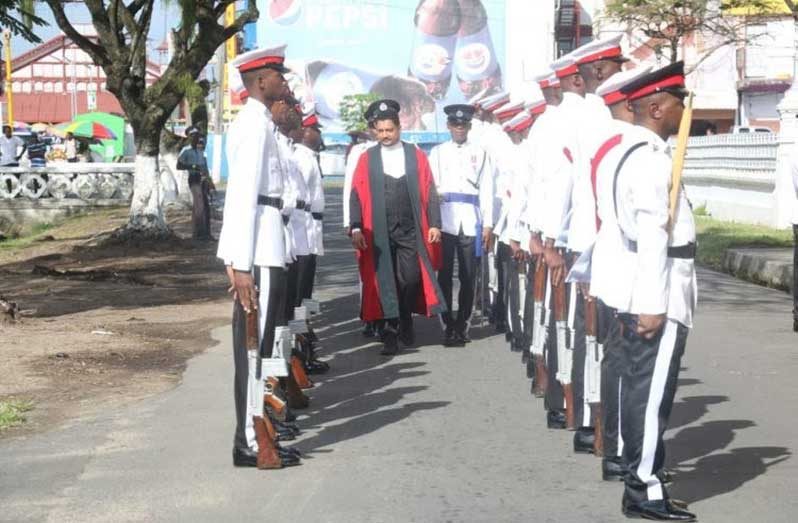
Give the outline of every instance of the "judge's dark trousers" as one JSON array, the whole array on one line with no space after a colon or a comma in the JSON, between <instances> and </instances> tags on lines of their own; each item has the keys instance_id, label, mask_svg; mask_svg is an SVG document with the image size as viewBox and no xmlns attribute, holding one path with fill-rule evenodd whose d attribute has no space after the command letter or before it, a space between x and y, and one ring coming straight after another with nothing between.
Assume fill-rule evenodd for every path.
<instances>
[{"instance_id":1,"label":"judge's dark trousers","mask_svg":"<svg viewBox=\"0 0 798 523\"><path fill-rule=\"evenodd\" d=\"M624 444L623 457L628 467L628 473L625 480L625 497L632 502L666 499L667 494L658 476L664 466L665 456L663 437L671 413L682 358L688 333L687 327L675 321L667 320L659 333L650 341L636 335L637 317L621 313L618 318L621 324L619 340L622 358L621 427Z\"/></svg>"},{"instance_id":2,"label":"judge's dark trousers","mask_svg":"<svg viewBox=\"0 0 798 523\"><path fill-rule=\"evenodd\" d=\"M406 327L412 326L412 314L421 291L421 272L418 258L416 238L414 230L406 231L395 229L389 233L389 242L394 270L400 318L386 318L388 324L395 328L399 327L399 322Z\"/></svg>"},{"instance_id":3,"label":"judge's dark trousers","mask_svg":"<svg viewBox=\"0 0 798 523\"><path fill-rule=\"evenodd\" d=\"M466 236L461 231L459 235L442 233L442 249L443 263L438 275L438 281L447 305L447 312L442 315L445 325L460 331L466 331L472 313L475 295L476 276L479 264L475 248L477 239L472 236ZM452 288L455 257L457 258L458 268L458 277L460 284L458 299L458 310L456 320L452 314Z\"/></svg>"},{"instance_id":4,"label":"judge's dark trousers","mask_svg":"<svg viewBox=\"0 0 798 523\"><path fill-rule=\"evenodd\" d=\"M259 314L263 328L263 334L261 342L261 356L270 358L273 348L275 327L286 324L283 305L286 288L286 277L285 270L281 267L255 267L255 280L261 294L259 301ZM236 301L234 306L232 323L233 337L234 374L234 400L236 415L236 426L234 438L234 446L238 448L248 448L248 443L245 431L247 406L247 387L249 374L246 341L246 315L240 303Z\"/></svg>"},{"instance_id":5,"label":"judge's dark trousers","mask_svg":"<svg viewBox=\"0 0 798 523\"><path fill-rule=\"evenodd\" d=\"M620 429L621 377L623 360L622 355L622 346L619 342L619 331L620 325L615 316L615 311L599 300L597 306L599 314L599 336L604 348L604 354L601 365L601 386L602 428L605 457L621 457L623 450L623 442Z\"/></svg>"},{"instance_id":6,"label":"judge's dark trousers","mask_svg":"<svg viewBox=\"0 0 798 523\"><path fill-rule=\"evenodd\" d=\"M794 307L793 312L794 326L798 328L798 224L793 224L794 242L794 250L793 273L793 293Z\"/></svg>"},{"instance_id":7,"label":"judge's dark trousers","mask_svg":"<svg viewBox=\"0 0 798 523\"><path fill-rule=\"evenodd\" d=\"M301 306L303 298L311 298L315 268L315 255L299 255L294 263L287 265L287 298L285 304L285 314L287 319L290 320L294 318L294 307Z\"/></svg>"},{"instance_id":8,"label":"judge's dark trousers","mask_svg":"<svg viewBox=\"0 0 798 523\"><path fill-rule=\"evenodd\" d=\"M544 402L545 409L549 411L556 410L561 411L565 409L564 393L562 385L557 379L558 362L557 339L557 331L553 313L554 309L554 294L552 291L549 303L549 309L551 311L551 318L547 327L548 331L544 352L545 352L546 365L548 373L548 387L545 393Z\"/></svg>"}]
</instances>

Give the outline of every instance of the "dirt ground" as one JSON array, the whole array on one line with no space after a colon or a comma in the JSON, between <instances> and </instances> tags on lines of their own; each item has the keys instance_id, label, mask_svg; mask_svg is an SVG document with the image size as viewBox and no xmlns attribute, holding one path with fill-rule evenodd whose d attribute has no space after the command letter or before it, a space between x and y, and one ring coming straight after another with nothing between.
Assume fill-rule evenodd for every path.
<instances>
[{"instance_id":1,"label":"dirt ground","mask_svg":"<svg viewBox=\"0 0 798 523\"><path fill-rule=\"evenodd\" d=\"M226 279L220 262L215 258L216 242L192 242L189 211L168 211L168 221L180 239L173 242L135 246L105 245L108 233L126 222L127 208L118 208L71 220L44 233L40 240L20 249L0 249L0 296L17 303L22 312L20 322L0 324L0 399L32 399L34 406L23 425L0 432L0 438L17 437L90 415L100 409L113 408L165 390L178 384L187 359L211 346L210 330L229 321L230 306L226 294Z\"/></svg>"}]
</instances>

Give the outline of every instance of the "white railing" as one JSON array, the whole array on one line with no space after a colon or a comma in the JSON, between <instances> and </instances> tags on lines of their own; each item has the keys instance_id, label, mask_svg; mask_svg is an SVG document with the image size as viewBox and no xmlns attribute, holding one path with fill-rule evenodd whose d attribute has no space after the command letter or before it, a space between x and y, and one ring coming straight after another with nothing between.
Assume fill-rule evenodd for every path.
<instances>
[{"instance_id":1,"label":"white railing","mask_svg":"<svg viewBox=\"0 0 798 523\"><path fill-rule=\"evenodd\" d=\"M726 179L730 182L774 183L780 135L776 133L752 133L750 134L728 134L703 137L694 137L689 140L683 174L686 179Z\"/></svg>"},{"instance_id":2,"label":"white railing","mask_svg":"<svg viewBox=\"0 0 798 523\"><path fill-rule=\"evenodd\" d=\"M53 163L43 167L0 167L0 199L26 198L36 200L47 198L58 200L69 198L77 198L83 200L91 200L95 199L129 201L132 195L134 163Z\"/></svg>"}]
</instances>

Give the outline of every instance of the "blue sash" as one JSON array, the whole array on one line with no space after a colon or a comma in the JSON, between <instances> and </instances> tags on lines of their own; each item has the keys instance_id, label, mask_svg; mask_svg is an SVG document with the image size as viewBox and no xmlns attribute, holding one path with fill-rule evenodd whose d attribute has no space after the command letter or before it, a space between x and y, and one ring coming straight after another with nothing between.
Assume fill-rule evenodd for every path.
<instances>
[{"instance_id":1,"label":"blue sash","mask_svg":"<svg viewBox=\"0 0 798 523\"><path fill-rule=\"evenodd\" d=\"M462 193L445 193L440 196L443 203L466 203L474 206L476 214L475 249L476 257L479 258L482 256L482 221L479 206L479 195Z\"/></svg>"}]
</instances>

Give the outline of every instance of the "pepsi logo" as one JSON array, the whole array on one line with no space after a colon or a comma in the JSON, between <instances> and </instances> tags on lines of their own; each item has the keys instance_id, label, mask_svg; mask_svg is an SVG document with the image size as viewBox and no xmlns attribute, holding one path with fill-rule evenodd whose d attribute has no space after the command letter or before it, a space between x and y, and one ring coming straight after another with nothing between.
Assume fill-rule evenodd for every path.
<instances>
[{"instance_id":1,"label":"pepsi logo","mask_svg":"<svg viewBox=\"0 0 798 523\"><path fill-rule=\"evenodd\" d=\"M291 25L297 22L302 14L303 0L270 0L268 10L269 18L276 23L282 25Z\"/></svg>"},{"instance_id":2,"label":"pepsi logo","mask_svg":"<svg viewBox=\"0 0 798 523\"><path fill-rule=\"evenodd\" d=\"M445 73L451 61L448 50L439 45L433 44L426 44L418 47L414 54L414 61L418 70L424 74L432 77L441 75Z\"/></svg>"},{"instance_id":3,"label":"pepsi logo","mask_svg":"<svg viewBox=\"0 0 798 523\"><path fill-rule=\"evenodd\" d=\"M477 74L484 73L488 68L491 63L491 53L489 48L485 45L481 43L473 43L458 50L456 57L459 67L470 74Z\"/></svg>"}]
</instances>

